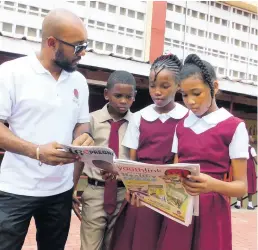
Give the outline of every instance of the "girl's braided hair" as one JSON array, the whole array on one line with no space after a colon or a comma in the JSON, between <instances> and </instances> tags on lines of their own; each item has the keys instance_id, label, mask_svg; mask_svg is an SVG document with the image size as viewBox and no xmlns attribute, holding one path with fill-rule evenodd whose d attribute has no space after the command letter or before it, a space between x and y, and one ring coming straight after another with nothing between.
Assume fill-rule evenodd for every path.
<instances>
[{"instance_id":1,"label":"girl's braided hair","mask_svg":"<svg viewBox=\"0 0 258 250\"><path fill-rule=\"evenodd\" d=\"M179 76L181 81L189 77L196 75L206 84L209 86L212 98L214 97L214 81L217 79L215 71L211 64L206 61L202 60L195 54L189 54L186 59L183 66Z\"/></svg>"},{"instance_id":2,"label":"girl's braided hair","mask_svg":"<svg viewBox=\"0 0 258 250\"><path fill-rule=\"evenodd\" d=\"M155 73L155 77L154 81L156 81L156 79L159 73L164 69L166 69L174 73L176 83L179 83L179 73L182 67L182 63L181 62L177 56L172 54L168 54L170 55L163 55L156 58L151 67L151 71L153 70Z\"/></svg>"}]
</instances>

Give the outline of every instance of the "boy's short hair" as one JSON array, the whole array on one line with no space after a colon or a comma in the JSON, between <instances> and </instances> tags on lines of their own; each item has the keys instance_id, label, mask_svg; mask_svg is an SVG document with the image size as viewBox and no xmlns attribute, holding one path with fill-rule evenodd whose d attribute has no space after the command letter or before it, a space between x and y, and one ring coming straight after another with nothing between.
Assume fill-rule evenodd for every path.
<instances>
[{"instance_id":1,"label":"boy's short hair","mask_svg":"<svg viewBox=\"0 0 258 250\"><path fill-rule=\"evenodd\" d=\"M136 82L134 76L130 73L126 71L121 70L115 71L109 76L107 83L107 88L108 90L113 88L115 84L127 84L133 86L135 90L136 88Z\"/></svg>"}]
</instances>

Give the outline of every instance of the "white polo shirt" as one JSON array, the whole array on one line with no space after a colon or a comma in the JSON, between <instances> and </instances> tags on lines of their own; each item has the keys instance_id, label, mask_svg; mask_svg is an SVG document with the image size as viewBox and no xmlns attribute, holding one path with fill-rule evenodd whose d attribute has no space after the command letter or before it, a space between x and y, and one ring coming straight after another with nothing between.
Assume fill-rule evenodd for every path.
<instances>
[{"instance_id":1,"label":"white polo shirt","mask_svg":"<svg viewBox=\"0 0 258 250\"><path fill-rule=\"evenodd\" d=\"M68 73L63 70L57 82L50 73L40 63L35 54L32 55L27 56L3 63L0 67L0 119L5 120L9 123L10 130L17 136L27 141L40 145L49 143L55 141L59 143L70 144L73 139L73 133L76 123L85 123L90 121L88 103L89 92L86 80L79 72ZM6 152L4 156L0 170L0 190L14 194L30 196L49 196L65 192L73 187L73 176L74 164L69 164L61 166L38 165L38 161L27 157L9 152Z\"/></svg>"}]
</instances>

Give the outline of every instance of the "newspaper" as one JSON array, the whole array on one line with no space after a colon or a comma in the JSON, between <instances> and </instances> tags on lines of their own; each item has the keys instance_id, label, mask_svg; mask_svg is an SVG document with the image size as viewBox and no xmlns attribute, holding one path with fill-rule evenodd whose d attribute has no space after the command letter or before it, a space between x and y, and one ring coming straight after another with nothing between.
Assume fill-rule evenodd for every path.
<instances>
[{"instance_id":1,"label":"newspaper","mask_svg":"<svg viewBox=\"0 0 258 250\"><path fill-rule=\"evenodd\" d=\"M193 215L198 216L199 210L199 197L189 195L182 186L181 179L183 177L187 177L187 175L199 175L200 171L200 167L199 164L185 164L181 163L177 164L168 164L164 165L154 164L150 164L127 160L117 159L112 149L104 147L93 146L87 147L79 147L62 145L66 150L79 155L86 166L94 166L98 168L109 172L113 174L119 175L125 186L130 192L135 193L144 204L151 209L177 222L186 226L191 224Z\"/></svg>"}]
</instances>

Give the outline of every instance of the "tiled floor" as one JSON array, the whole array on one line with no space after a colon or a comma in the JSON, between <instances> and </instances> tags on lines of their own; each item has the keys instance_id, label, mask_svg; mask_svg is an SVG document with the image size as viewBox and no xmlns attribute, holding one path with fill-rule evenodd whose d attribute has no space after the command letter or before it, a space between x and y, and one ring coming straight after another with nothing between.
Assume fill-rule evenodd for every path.
<instances>
[{"instance_id":1,"label":"tiled floor","mask_svg":"<svg viewBox=\"0 0 258 250\"><path fill-rule=\"evenodd\" d=\"M256 210L254 211L248 211L244 209L238 210L232 209L232 214L233 236L233 250L258 250L257 243L257 214ZM80 235L79 233L80 223L76 216L73 214L70 231L68 239L66 246L66 250L80 250ZM35 233L35 226L32 220L29 230L23 249L24 250L36 250Z\"/></svg>"}]
</instances>

